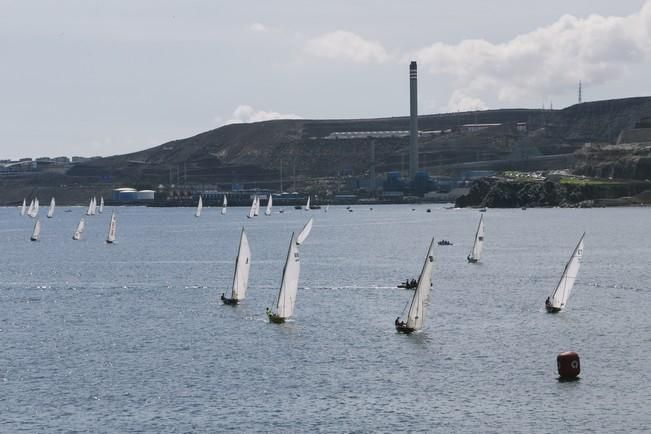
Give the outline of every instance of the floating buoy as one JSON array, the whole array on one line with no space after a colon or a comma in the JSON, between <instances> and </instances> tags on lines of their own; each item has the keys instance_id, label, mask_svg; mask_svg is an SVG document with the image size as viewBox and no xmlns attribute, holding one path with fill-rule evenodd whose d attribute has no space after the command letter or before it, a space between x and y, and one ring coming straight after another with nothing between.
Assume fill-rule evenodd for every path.
<instances>
[{"instance_id":1,"label":"floating buoy","mask_svg":"<svg viewBox=\"0 0 651 434\"><path fill-rule=\"evenodd\" d=\"M580 372L580 361L579 356L576 352L570 351L560 353L557 357L557 362L558 372L561 380L570 380L577 379Z\"/></svg>"}]
</instances>

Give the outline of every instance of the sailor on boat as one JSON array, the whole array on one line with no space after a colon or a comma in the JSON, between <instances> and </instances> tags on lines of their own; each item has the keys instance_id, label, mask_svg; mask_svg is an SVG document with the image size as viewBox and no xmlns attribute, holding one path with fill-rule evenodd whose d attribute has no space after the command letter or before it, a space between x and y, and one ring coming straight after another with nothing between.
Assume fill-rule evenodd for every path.
<instances>
[{"instance_id":1,"label":"sailor on boat","mask_svg":"<svg viewBox=\"0 0 651 434\"><path fill-rule=\"evenodd\" d=\"M395 321L395 326L403 327L407 324L403 321L400 321L400 317L397 317Z\"/></svg>"}]
</instances>

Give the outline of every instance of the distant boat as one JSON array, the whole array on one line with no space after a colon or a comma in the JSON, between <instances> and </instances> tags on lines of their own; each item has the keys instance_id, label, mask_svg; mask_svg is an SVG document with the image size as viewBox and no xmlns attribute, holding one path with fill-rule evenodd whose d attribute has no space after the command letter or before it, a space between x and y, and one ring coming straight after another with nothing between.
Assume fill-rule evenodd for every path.
<instances>
[{"instance_id":1,"label":"distant boat","mask_svg":"<svg viewBox=\"0 0 651 434\"><path fill-rule=\"evenodd\" d=\"M104 206L104 202L103 195L100 199L100 203L98 211L100 214L103 213Z\"/></svg>"},{"instance_id":2,"label":"distant boat","mask_svg":"<svg viewBox=\"0 0 651 434\"><path fill-rule=\"evenodd\" d=\"M116 236L116 216L114 211L113 210L109 224L108 232L106 240L107 243L111 244L115 242Z\"/></svg>"},{"instance_id":3,"label":"distant boat","mask_svg":"<svg viewBox=\"0 0 651 434\"><path fill-rule=\"evenodd\" d=\"M561 309L565 307L576 279L582 261L585 233L583 233L571 256L566 265L562 275L556 287L552 293L547 299L545 303L546 310L551 313L559 312Z\"/></svg>"},{"instance_id":4,"label":"distant boat","mask_svg":"<svg viewBox=\"0 0 651 434\"><path fill-rule=\"evenodd\" d=\"M221 212L222 215L225 215L227 211L227 198L225 194L223 197L223 206Z\"/></svg>"},{"instance_id":5,"label":"distant boat","mask_svg":"<svg viewBox=\"0 0 651 434\"><path fill-rule=\"evenodd\" d=\"M32 217L32 215L34 207L34 199L31 200L26 213L29 217Z\"/></svg>"},{"instance_id":6,"label":"distant boat","mask_svg":"<svg viewBox=\"0 0 651 434\"><path fill-rule=\"evenodd\" d=\"M26 200L24 197L21 208L20 209L20 214L21 216L25 216L26 210Z\"/></svg>"},{"instance_id":7,"label":"distant boat","mask_svg":"<svg viewBox=\"0 0 651 434\"><path fill-rule=\"evenodd\" d=\"M479 212L485 212L488 210L484 207L483 207L479 209Z\"/></svg>"},{"instance_id":8,"label":"distant boat","mask_svg":"<svg viewBox=\"0 0 651 434\"><path fill-rule=\"evenodd\" d=\"M96 215L97 211L97 203L95 195L91 200L91 215Z\"/></svg>"},{"instance_id":9,"label":"distant boat","mask_svg":"<svg viewBox=\"0 0 651 434\"><path fill-rule=\"evenodd\" d=\"M39 210L39 203L38 198L34 198L30 203L29 210L28 208L27 215L29 216L35 219L38 214Z\"/></svg>"},{"instance_id":10,"label":"distant boat","mask_svg":"<svg viewBox=\"0 0 651 434\"><path fill-rule=\"evenodd\" d=\"M311 197L309 195L306 203L306 204L304 208L307 212L308 211L311 209L310 206L310 201Z\"/></svg>"},{"instance_id":11,"label":"distant boat","mask_svg":"<svg viewBox=\"0 0 651 434\"><path fill-rule=\"evenodd\" d=\"M407 321L401 321L400 317L396 318L395 323L396 330L401 333L409 334L415 331L422 329L424 322L426 310L432 283L432 273L434 257L434 238L432 238L422 270L418 280L418 285L413 295L407 316Z\"/></svg>"},{"instance_id":12,"label":"distant boat","mask_svg":"<svg viewBox=\"0 0 651 434\"><path fill-rule=\"evenodd\" d=\"M203 206L202 200L202 196L200 194L197 207L195 213L195 217L200 217Z\"/></svg>"},{"instance_id":13,"label":"distant boat","mask_svg":"<svg viewBox=\"0 0 651 434\"><path fill-rule=\"evenodd\" d=\"M306 240L310 233L312 228L313 222L313 218L310 218L296 238L296 241L297 245L301 244Z\"/></svg>"},{"instance_id":14,"label":"distant boat","mask_svg":"<svg viewBox=\"0 0 651 434\"><path fill-rule=\"evenodd\" d=\"M260 200L258 196L256 195L254 198L254 211L253 215L256 216L260 215L259 214L260 206Z\"/></svg>"},{"instance_id":15,"label":"distant boat","mask_svg":"<svg viewBox=\"0 0 651 434\"><path fill-rule=\"evenodd\" d=\"M256 203L256 197L254 196L249 212L247 216L248 218L252 218L256 215L255 211Z\"/></svg>"},{"instance_id":16,"label":"distant boat","mask_svg":"<svg viewBox=\"0 0 651 434\"><path fill-rule=\"evenodd\" d=\"M93 205L93 201L91 197L86 213L86 215L89 216L93 215L92 207Z\"/></svg>"},{"instance_id":17,"label":"distant boat","mask_svg":"<svg viewBox=\"0 0 651 434\"><path fill-rule=\"evenodd\" d=\"M483 215L482 215L479 222L474 240L473 246L471 251L467 258L469 263L476 263L480 260L481 254L483 248L484 240L484 232Z\"/></svg>"},{"instance_id":18,"label":"distant boat","mask_svg":"<svg viewBox=\"0 0 651 434\"><path fill-rule=\"evenodd\" d=\"M54 213L55 207L55 198L53 197L52 196L50 204L48 209L47 218L52 218Z\"/></svg>"},{"instance_id":19,"label":"distant boat","mask_svg":"<svg viewBox=\"0 0 651 434\"><path fill-rule=\"evenodd\" d=\"M328 212L329 208L329 204L328 206L327 204L324 210L324 212Z\"/></svg>"},{"instance_id":20,"label":"distant boat","mask_svg":"<svg viewBox=\"0 0 651 434\"><path fill-rule=\"evenodd\" d=\"M34 225L33 231L31 236L30 239L32 241L38 241L40 236L40 230L41 226L40 221L41 220L37 219Z\"/></svg>"},{"instance_id":21,"label":"distant boat","mask_svg":"<svg viewBox=\"0 0 651 434\"><path fill-rule=\"evenodd\" d=\"M417 288L418 284L417 280L415 279L410 279L412 280L407 279L406 281L401 283L397 285L397 288L412 289L413 289Z\"/></svg>"},{"instance_id":22,"label":"distant boat","mask_svg":"<svg viewBox=\"0 0 651 434\"><path fill-rule=\"evenodd\" d=\"M245 298L245 296L248 285L251 257L251 253L247 237L243 228L242 228L238 250L235 262L235 267L232 287L231 298L226 298L223 293L220 298L224 304L235 305Z\"/></svg>"},{"instance_id":23,"label":"distant boat","mask_svg":"<svg viewBox=\"0 0 651 434\"><path fill-rule=\"evenodd\" d=\"M82 217L79 222L73 235L72 239L75 240L80 240L85 227L85 222L83 217Z\"/></svg>"},{"instance_id":24,"label":"distant boat","mask_svg":"<svg viewBox=\"0 0 651 434\"><path fill-rule=\"evenodd\" d=\"M448 240L440 240L439 242L438 240L438 245L441 246L451 246L454 244Z\"/></svg>"},{"instance_id":25,"label":"distant boat","mask_svg":"<svg viewBox=\"0 0 651 434\"><path fill-rule=\"evenodd\" d=\"M276 300L272 309L267 308L266 312L270 321L274 323L284 323L286 319L292 316L295 306L300 270L300 260L298 246L294 233L292 233L282 277L281 284Z\"/></svg>"},{"instance_id":26,"label":"distant boat","mask_svg":"<svg viewBox=\"0 0 651 434\"><path fill-rule=\"evenodd\" d=\"M269 194L266 208L265 213L266 216L270 216L272 213L272 194Z\"/></svg>"}]
</instances>

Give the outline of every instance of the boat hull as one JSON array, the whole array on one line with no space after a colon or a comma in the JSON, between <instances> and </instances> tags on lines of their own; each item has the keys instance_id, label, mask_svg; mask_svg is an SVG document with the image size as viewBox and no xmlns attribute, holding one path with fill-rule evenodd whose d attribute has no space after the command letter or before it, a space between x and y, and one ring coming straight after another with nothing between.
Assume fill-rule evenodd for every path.
<instances>
[{"instance_id":1,"label":"boat hull","mask_svg":"<svg viewBox=\"0 0 651 434\"><path fill-rule=\"evenodd\" d=\"M416 330L413 328L409 327L405 325L397 325L395 326L398 333L409 334L413 333Z\"/></svg>"},{"instance_id":2,"label":"boat hull","mask_svg":"<svg viewBox=\"0 0 651 434\"><path fill-rule=\"evenodd\" d=\"M222 295L221 297L221 301L226 305L237 305L239 304L239 300L237 299L227 298Z\"/></svg>"},{"instance_id":3,"label":"boat hull","mask_svg":"<svg viewBox=\"0 0 651 434\"><path fill-rule=\"evenodd\" d=\"M557 313L561 311L561 308L550 306L552 305L546 305L545 307L547 312L550 313Z\"/></svg>"},{"instance_id":4,"label":"boat hull","mask_svg":"<svg viewBox=\"0 0 651 434\"><path fill-rule=\"evenodd\" d=\"M468 263L474 264L478 262L478 260L474 258L468 257L467 259Z\"/></svg>"},{"instance_id":5,"label":"boat hull","mask_svg":"<svg viewBox=\"0 0 651 434\"><path fill-rule=\"evenodd\" d=\"M268 316L270 322L277 324L280 324L285 323L285 318L277 315L270 312L267 312L267 316Z\"/></svg>"}]
</instances>

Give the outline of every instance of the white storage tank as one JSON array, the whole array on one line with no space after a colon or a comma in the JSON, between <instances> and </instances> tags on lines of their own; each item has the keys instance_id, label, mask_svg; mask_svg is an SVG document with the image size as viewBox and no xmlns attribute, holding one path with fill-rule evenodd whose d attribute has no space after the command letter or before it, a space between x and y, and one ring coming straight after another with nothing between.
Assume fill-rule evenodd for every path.
<instances>
[{"instance_id":1,"label":"white storage tank","mask_svg":"<svg viewBox=\"0 0 651 434\"><path fill-rule=\"evenodd\" d=\"M152 190L141 190L139 191L138 191L136 196L138 201L139 200L154 200L155 192Z\"/></svg>"}]
</instances>

